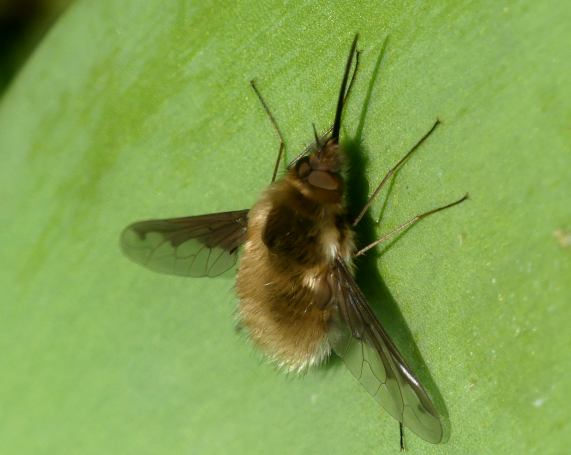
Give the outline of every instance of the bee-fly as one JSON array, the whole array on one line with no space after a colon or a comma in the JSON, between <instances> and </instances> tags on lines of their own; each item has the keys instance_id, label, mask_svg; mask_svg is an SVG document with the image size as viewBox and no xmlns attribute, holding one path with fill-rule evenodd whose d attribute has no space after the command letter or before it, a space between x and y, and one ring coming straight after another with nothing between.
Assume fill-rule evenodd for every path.
<instances>
[{"instance_id":1,"label":"bee-fly","mask_svg":"<svg viewBox=\"0 0 571 455\"><path fill-rule=\"evenodd\" d=\"M320 138L314 130L315 142L290 164L285 177L275 180L284 147L283 137L269 109L253 81L252 85L281 140L280 147L271 184L251 209L180 218L137 222L127 227L121 237L121 247L129 258L155 271L186 276L218 276L236 263L240 246L244 246L238 269L236 286L239 299L238 316L240 325L246 329L252 339L270 359L285 370L299 372L326 359L332 351L339 355L370 394L400 423L402 448L402 424L427 441L437 444L443 440L443 425L435 406L381 325L352 276L352 259L394 234L407 228L429 215L464 201L467 195L452 203L418 215L376 241L358 250L355 244L353 230L387 180L436 128L439 122L389 171L355 221L348 219L343 201L343 152L339 139L343 109L357 72L359 60L356 35L345 66L332 129ZM354 59L353 77L349 80Z\"/></svg>"}]
</instances>

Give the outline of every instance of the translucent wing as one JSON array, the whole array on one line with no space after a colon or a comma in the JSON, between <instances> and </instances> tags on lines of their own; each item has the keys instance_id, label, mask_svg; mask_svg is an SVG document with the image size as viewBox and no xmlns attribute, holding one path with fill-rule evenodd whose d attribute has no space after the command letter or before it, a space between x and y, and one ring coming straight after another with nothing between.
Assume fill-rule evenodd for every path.
<instances>
[{"instance_id":1,"label":"translucent wing","mask_svg":"<svg viewBox=\"0 0 571 455\"><path fill-rule=\"evenodd\" d=\"M236 211L161 220L152 220L137 222L126 227L121 236L120 242L122 250L131 260L157 272L191 277L217 276L228 270L236 263L239 246L245 241L248 209Z\"/></svg>"},{"instance_id":2,"label":"translucent wing","mask_svg":"<svg viewBox=\"0 0 571 455\"><path fill-rule=\"evenodd\" d=\"M374 314L343 260L338 257L335 270L336 280L334 293L337 306L337 313L333 328L330 332L329 340L335 352L342 358L349 369L365 388L384 408L393 417L426 441L439 444L443 438L443 427L435 406L418 380L413 374Z\"/></svg>"}]
</instances>

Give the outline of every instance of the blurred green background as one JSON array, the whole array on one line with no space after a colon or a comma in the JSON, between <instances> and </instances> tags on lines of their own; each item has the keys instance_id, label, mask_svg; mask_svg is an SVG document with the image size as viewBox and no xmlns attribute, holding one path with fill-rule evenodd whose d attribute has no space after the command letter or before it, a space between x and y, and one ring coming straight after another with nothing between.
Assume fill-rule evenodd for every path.
<instances>
[{"instance_id":1,"label":"blurred green background","mask_svg":"<svg viewBox=\"0 0 571 455\"><path fill-rule=\"evenodd\" d=\"M123 226L136 219L187 215L249 207L270 178L278 141L247 82L255 76L286 135L289 159L312 138L311 122L323 130L330 125L342 69L353 33L361 32L362 66L345 118L344 137L361 136L369 189L438 117L444 123L397 176L388 199L375 202L372 215L385 214L375 232L382 233L417 213L470 192L471 201L413 227L374 260L392 299L371 299L392 336L404 352L420 351L412 367L433 379L432 394L440 395L452 429L448 444L434 447L408 433L410 453L469 454L565 454L571 443L571 366L567 358L571 341L571 60L569 56L571 5L567 2L334 2L152 2L75 1L33 50L26 32L12 34L0 58L6 87L0 102L2 293L0 309L0 454L307 453L398 453L398 427L336 360L299 378L283 375L266 363L234 328L233 275L210 280L186 279L152 274L122 258L116 241ZM386 50L374 78L379 55L388 35Z\"/></svg>"}]
</instances>

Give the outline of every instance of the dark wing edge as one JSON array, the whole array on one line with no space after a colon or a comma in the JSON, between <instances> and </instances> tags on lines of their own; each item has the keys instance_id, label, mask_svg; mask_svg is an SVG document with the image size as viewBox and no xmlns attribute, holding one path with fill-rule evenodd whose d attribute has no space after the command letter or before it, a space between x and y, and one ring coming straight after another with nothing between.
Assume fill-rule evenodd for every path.
<instances>
[{"instance_id":1,"label":"dark wing edge","mask_svg":"<svg viewBox=\"0 0 571 455\"><path fill-rule=\"evenodd\" d=\"M221 275L236 264L239 247L246 239L248 209L195 216L158 220L148 220L133 223L124 229L120 238L120 245L123 252L130 260L156 272L181 276L202 277L213 277Z\"/></svg>"},{"instance_id":2,"label":"dark wing edge","mask_svg":"<svg viewBox=\"0 0 571 455\"><path fill-rule=\"evenodd\" d=\"M335 265L334 296L337 306L329 341L335 353L341 357L348 368L364 387L383 407L389 414L424 440L436 444L444 441L444 430L442 422L434 404L421 384L412 372L371 309L364 295L357 285L346 263L338 257Z\"/></svg>"}]
</instances>

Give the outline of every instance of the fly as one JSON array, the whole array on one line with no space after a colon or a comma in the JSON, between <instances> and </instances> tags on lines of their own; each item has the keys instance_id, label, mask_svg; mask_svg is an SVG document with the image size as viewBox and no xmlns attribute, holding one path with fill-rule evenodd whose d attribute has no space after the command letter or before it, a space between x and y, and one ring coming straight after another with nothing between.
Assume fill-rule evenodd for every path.
<instances>
[{"instance_id":1,"label":"fly","mask_svg":"<svg viewBox=\"0 0 571 455\"><path fill-rule=\"evenodd\" d=\"M387 173L357 217L349 220L344 202L344 153L339 141L343 111L358 69L357 34L353 41L345 67L331 131L320 137L313 128L314 142L289 165L286 174L278 179L277 174L285 145L281 132L269 108L253 81L251 85L280 138L280 145L271 183L251 209L179 218L136 222L126 227L121 236L121 248L130 259L156 272L195 277L217 276L233 267L242 251L237 274L236 288L239 299L238 312L240 324L266 356L286 371L301 372L326 360L333 351L343 359L348 368L368 391L401 426L401 446L404 450L403 425L428 442L441 443L444 436L441 418L430 397L389 337L353 278L353 258L431 215L467 200L467 195L453 202L418 215L368 245L356 247L353 231L387 181L401 165L439 126L438 120L407 154Z\"/></svg>"}]
</instances>

